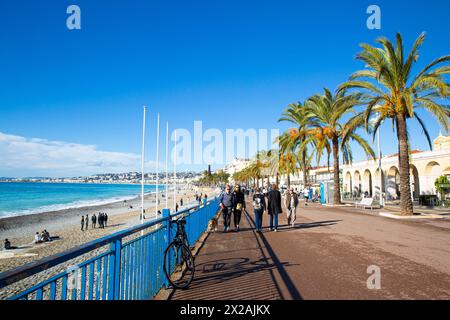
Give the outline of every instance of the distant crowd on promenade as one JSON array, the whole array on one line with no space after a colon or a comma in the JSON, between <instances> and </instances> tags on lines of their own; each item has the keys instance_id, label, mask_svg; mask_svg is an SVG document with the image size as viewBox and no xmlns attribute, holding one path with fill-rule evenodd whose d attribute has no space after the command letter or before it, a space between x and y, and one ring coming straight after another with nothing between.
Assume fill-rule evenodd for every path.
<instances>
[{"instance_id":1,"label":"distant crowd on promenade","mask_svg":"<svg viewBox=\"0 0 450 320\"><path fill-rule=\"evenodd\" d=\"M91 222L92 229L97 229L97 224L99 229L103 229L107 228L108 224L108 220L109 218L107 214L101 212L97 214L99 215L94 214L90 219L89 215L83 216L81 218L81 231L88 231L89 229L89 223Z\"/></svg>"},{"instance_id":2,"label":"distant crowd on promenade","mask_svg":"<svg viewBox=\"0 0 450 320\"><path fill-rule=\"evenodd\" d=\"M278 232L279 226L279 215L283 213L282 203L286 210L286 214L288 225L294 228L297 220L297 210L301 200L303 200L306 206L311 202L318 202L320 198L319 192L310 186L305 187L301 192L293 188L289 188L282 194L277 185L273 184L267 189L256 187L249 189L237 184L233 187L229 184L227 184L219 199L222 215L224 227L224 232L229 232L233 221L235 231L239 232L243 212L247 211L245 197L251 195L253 200L252 204L255 218L255 227L257 232L263 232L263 224L264 214L267 213L269 217L269 230L273 232Z\"/></svg>"}]
</instances>

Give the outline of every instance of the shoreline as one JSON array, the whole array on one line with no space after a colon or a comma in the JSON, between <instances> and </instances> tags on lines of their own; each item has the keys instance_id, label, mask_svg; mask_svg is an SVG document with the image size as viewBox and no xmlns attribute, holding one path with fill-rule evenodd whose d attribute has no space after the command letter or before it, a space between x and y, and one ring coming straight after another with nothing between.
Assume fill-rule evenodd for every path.
<instances>
[{"instance_id":1,"label":"shoreline","mask_svg":"<svg viewBox=\"0 0 450 320\"><path fill-rule=\"evenodd\" d=\"M118 195L116 196L112 195L108 197L102 197L91 199L87 199L58 204L49 204L40 206L30 209L22 209L15 211L6 211L0 214L0 220L5 219L22 216L31 216L31 215L48 213L73 209L80 209L85 208L103 206L118 202L129 201L135 200L141 196L140 191L126 195ZM114 183L89 183L55 182L4 182L0 181L0 184L17 183L49 184L88 185L111 186L109 185L123 186L138 185L140 184ZM173 190L173 185L158 184L145 184L146 187L154 187L159 186L160 190L160 194L164 194L166 186L171 190ZM145 192L145 196L156 194L156 190Z\"/></svg>"},{"instance_id":2,"label":"shoreline","mask_svg":"<svg viewBox=\"0 0 450 320\"><path fill-rule=\"evenodd\" d=\"M110 205L118 203L131 202L131 201L140 200L140 195L131 195L127 196L119 196L110 198L102 199L101 198L97 199L87 200L83 201L79 201L79 206L75 202L64 204L58 204L45 206L34 209L37 210L44 210L40 211L26 213L26 211L20 212L16 214L4 215L0 216L0 226L3 219L8 219L18 217L32 216L37 215L49 213L55 213L64 211L68 210L85 209L87 210ZM44 208L49 208L53 206L62 206L61 209L47 210ZM157 193L152 191L144 194L144 197L155 195ZM160 194L164 194L166 192L160 192ZM88 203L91 202L91 204Z\"/></svg>"},{"instance_id":3,"label":"shoreline","mask_svg":"<svg viewBox=\"0 0 450 320\"><path fill-rule=\"evenodd\" d=\"M141 200L139 196L133 199L126 202L121 201L90 207L67 209L36 214L11 217L0 219L0 237L2 247L0 251L0 273L38 259L61 252L81 244L125 229L140 223L140 214ZM81 217L87 214L91 217L99 212L105 212L109 215L108 229L92 229L91 220L89 224L89 231L82 233L80 223ZM196 193L207 193L210 197L214 196L214 190L198 188L188 185L178 189L177 202L183 197L184 205L181 209L192 206ZM50 235L60 237L60 240L41 246L33 245L34 235L43 230L48 230ZM156 214L156 194L152 193L145 196L146 220L152 219ZM18 247L17 256L11 257L1 256L7 252L3 250L3 241L6 237L10 240L13 246ZM158 201L160 201L159 210L163 210L166 200L161 193ZM173 208L173 191L168 198L169 208ZM32 256L25 256L21 253L34 255Z\"/></svg>"}]
</instances>

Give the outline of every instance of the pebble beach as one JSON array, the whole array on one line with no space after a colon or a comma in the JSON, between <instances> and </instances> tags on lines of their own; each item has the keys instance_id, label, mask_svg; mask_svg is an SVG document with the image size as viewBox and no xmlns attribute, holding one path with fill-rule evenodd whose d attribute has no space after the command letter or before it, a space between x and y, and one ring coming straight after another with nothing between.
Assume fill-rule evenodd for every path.
<instances>
[{"instance_id":1,"label":"pebble beach","mask_svg":"<svg viewBox=\"0 0 450 320\"><path fill-rule=\"evenodd\" d=\"M106 205L69 209L23 216L11 217L0 219L0 239L8 238L14 247L18 247L18 250L6 251L0 251L0 273L49 256L60 253L87 242L112 234L140 223L140 214L141 200L137 198L131 200L111 203ZM81 217L87 214L91 216L99 212L106 212L109 216L107 229L94 229L89 224L89 230L81 231L80 223ZM201 193L214 196L214 190L208 188L200 189L186 185L178 191L177 201L183 198L184 204L183 208L195 205L195 195ZM145 196L146 222L156 217L156 194L149 194ZM59 237L54 241L42 244L34 244L34 234L45 229L48 230L52 237ZM38 275L23 283L18 287L13 288L13 292L6 290L0 292L0 299L4 299L27 286L40 280ZM159 210L165 207L166 200L162 193L159 198ZM169 207L174 208L173 191L168 198ZM47 274L42 277L47 278Z\"/></svg>"}]
</instances>

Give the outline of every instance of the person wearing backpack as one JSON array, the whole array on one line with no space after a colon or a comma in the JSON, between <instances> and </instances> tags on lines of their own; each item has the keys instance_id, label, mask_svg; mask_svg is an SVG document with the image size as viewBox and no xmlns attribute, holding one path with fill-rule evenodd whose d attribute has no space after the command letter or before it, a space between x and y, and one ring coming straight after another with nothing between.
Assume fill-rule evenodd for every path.
<instances>
[{"instance_id":1,"label":"person wearing backpack","mask_svg":"<svg viewBox=\"0 0 450 320\"><path fill-rule=\"evenodd\" d=\"M263 216L263 215L266 210L266 203L264 194L261 193L261 189L260 188L256 188L256 190L253 196L253 206L255 217L256 231L258 232L262 232Z\"/></svg>"}]
</instances>

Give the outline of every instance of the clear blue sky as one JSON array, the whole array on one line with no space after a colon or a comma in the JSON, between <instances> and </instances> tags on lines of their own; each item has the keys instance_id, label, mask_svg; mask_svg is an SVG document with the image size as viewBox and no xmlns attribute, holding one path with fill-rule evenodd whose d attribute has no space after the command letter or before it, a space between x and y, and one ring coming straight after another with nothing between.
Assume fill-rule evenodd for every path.
<instances>
[{"instance_id":1,"label":"clear blue sky","mask_svg":"<svg viewBox=\"0 0 450 320\"><path fill-rule=\"evenodd\" d=\"M393 38L398 30L403 34L407 49L423 30L429 34L421 53L419 67L444 54L450 54L450 24L448 17L450 2L442 0L411 1L363 1L359 0L321 1L191 1L83 0L30 0L1 1L0 10L0 134L95 146L97 151L139 154L142 105L146 104L160 111L163 122L170 119L172 127L191 128L194 120L202 120L207 128L287 128L276 121L289 103L304 99L326 87L333 89L347 79L348 75L364 66L354 59L361 42L373 43L378 36L383 35ZM0 168L0 175L56 175L61 173L43 165L34 170L15 166ZM371 4L378 4L382 10L382 31L371 31L366 28L366 8ZM80 5L82 17L82 31L69 31L66 27L66 8L71 4ZM389 124L383 127L384 154L396 152L396 141ZM427 143L415 123L411 125L412 148L427 149ZM437 122L426 116L433 137L439 133ZM364 158L359 149L354 149L358 160ZM39 154L27 155L38 159Z\"/></svg>"}]
</instances>

